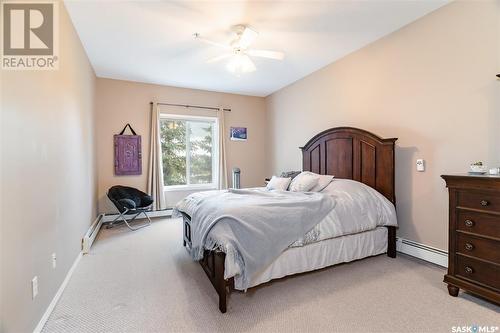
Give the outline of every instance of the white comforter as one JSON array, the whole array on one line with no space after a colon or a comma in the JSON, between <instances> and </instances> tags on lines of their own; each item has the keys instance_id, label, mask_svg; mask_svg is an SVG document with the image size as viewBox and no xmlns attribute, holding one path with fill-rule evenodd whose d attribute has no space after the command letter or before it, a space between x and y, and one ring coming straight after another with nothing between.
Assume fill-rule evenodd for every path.
<instances>
[{"instance_id":1,"label":"white comforter","mask_svg":"<svg viewBox=\"0 0 500 333\"><path fill-rule=\"evenodd\" d=\"M380 226L397 226L397 219L394 205L380 193L368 186L356 181L341 179L335 179L321 192L327 195L334 196L336 200L336 205L327 216L303 237L292 243L289 247L298 247L328 239L375 229ZM192 216L198 203L205 197L214 195L217 191L205 191L190 195L177 204L176 209ZM236 251L232 248L232 244L227 244L224 277L228 279L234 276L239 276L242 270L235 255ZM266 188L254 188L255 191L267 191Z\"/></svg>"},{"instance_id":2,"label":"white comforter","mask_svg":"<svg viewBox=\"0 0 500 333\"><path fill-rule=\"evenodd\" d=\"M291 244L291 247L301 246L319 241L341 236L372 230L380 226L397 226L397 219L394 205L384 196L374 189L362 183L356 181L343 179L335 179L321 192L336 198L336 206L324 219L302 238Z\"/></svg>"},{"instance_id":3,"label":"white comforter","mask_svg":"<svg viewBox=\"0 0 500 333\"><path fill-rule=\"evenodd\" d=\"M336 205L324 219L305 235L290 245L290 247L304 246L304 245L332 238L361 232L374 229L380 226L397 226L397 220L394 205L386 198L381 194L372 188L362 183L356 181L343 179L334 179L321 193L335 197L336 201ZM198 203L205 197L212 196L219 191L206 191L192 194L178 203L176 208L192 217ZM267 191L266 188L254 188L255 191Z\"/></svg>"}]
</instances>

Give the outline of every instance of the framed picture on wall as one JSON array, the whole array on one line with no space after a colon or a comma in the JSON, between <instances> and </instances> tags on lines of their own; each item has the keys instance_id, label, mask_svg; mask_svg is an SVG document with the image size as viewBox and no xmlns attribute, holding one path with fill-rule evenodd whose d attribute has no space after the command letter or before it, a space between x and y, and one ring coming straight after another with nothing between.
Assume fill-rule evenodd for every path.
<instances>
[{"instance_id":1,"label":"framed picture on wall","mask_svg":"<svg viewBox=\"0 0 500 333\"><path fill-rule=\"evenodd\" d=\"M230 139L233 141L246 141L247 139L247 128L245 127L231 127L230 130Z\"/></svg>"}]
</instances>

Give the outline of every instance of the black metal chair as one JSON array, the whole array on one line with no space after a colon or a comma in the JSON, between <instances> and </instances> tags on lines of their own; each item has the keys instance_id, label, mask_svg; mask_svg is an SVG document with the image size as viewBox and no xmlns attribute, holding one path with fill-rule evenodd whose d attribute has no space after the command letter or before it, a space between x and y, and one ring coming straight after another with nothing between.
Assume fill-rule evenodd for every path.
<instances>
[{"instance_id":1,"label":"black metal chair","mask_svg":"<svg viewBox=\"0 0 500 333\"><path fill-rule=\"evenodd\" d=\"M151 207L154 201L151 196L135 188L117 185L112 187L108 190L107 196L113 203L120 213L114 220L107 225L107 228L112 228L114 223L120 218L130 230L137 230L151 224L151 221L146 212L151 210ZM128 224L132 222L141 214L145 215L148 221L148 223L136 227L132 227ZM129 220L126 219L126 215L135 215Z\"/></svg>"}]
</instances>

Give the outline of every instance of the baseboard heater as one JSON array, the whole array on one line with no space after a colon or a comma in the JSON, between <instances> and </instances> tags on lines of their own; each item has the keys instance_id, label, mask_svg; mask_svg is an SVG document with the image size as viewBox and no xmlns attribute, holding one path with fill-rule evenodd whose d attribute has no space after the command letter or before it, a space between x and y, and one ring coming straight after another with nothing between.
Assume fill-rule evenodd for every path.
<instances>
[{"instance_id":1,"label":"baseboard heater","mask_svg":"<svg viewBox=\"0 0 500 333\"><path fill-rule=\"evenodd\" d=\"M397 238L397 251L432 263L436 264L443 267L448 267L448 252L443 250L439 249L423 244L413 241L401 238Z\"/></svg>"},{"instance_id":2,"label":"baseboard heater","mask_svg":"<svg viewBox=\"0 0 500 333\"><path fill-rule=\"evenodd\" d=\"M92 245L101 227L103 222L104 214L99 214L98 216L89 229L85 235L82 240L82 252L83 254L87 254L89 252Z\"/></svg>"}]
</instances>

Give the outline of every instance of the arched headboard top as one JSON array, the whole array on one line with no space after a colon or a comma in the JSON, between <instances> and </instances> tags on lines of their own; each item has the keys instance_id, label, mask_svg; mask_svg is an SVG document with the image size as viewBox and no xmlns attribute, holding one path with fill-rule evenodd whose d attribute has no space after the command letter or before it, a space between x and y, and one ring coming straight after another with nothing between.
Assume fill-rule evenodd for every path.
<instances>
[{"instance_id":1,"label":"arched headboard top","mask_svg":"<svg viewBox=\"0 0 500 333\"><path fill-rule=\"evenodd\" d=\"M352 179L363 183L375 189L388 198L391 202L395 203L395 155L394 151L396 138L390 138L384 139L368 131L351 127L336 127L324 131L316 135L301 148L303 156L303 170L325 175L333 175L337 178Z\"/></svg>"}]
</instances>

